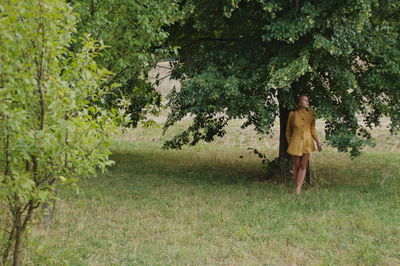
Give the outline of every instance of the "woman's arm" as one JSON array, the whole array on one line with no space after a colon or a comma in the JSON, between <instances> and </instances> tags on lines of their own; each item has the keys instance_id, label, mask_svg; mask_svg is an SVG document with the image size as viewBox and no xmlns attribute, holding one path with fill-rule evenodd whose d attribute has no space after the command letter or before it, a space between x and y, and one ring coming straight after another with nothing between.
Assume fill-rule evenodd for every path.
<instances>
[{"instance_id":1,"label":"woman's arm","mask_svg":"<svg viewBox=\"0 0 400 266\"><path fill-rule=\"evenodd\" d=\"M293 111L290 111L288 117L286 128L286 130L285 134L287 142L290 143L291 138L292 134L292 125L293 115Z\"/></svg>"},{"instance_id":2,"label":"woman's arm","mask_svg":"<svg viewBox=\"0 0 400 266\"><path fill-rule=\"evenodd\" d=\"M315 112L313 110L312 114L312 118L311 121L310 130L312 137L319 146L320 142L318 138L315 126L316 120L315 116Z\"/></svg>"}]
</instances>

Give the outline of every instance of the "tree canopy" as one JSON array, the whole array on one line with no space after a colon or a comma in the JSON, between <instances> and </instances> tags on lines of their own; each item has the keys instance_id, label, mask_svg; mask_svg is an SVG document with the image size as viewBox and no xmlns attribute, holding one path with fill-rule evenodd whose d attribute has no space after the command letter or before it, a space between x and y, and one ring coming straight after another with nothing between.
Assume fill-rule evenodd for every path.
<instances>
[{"instance_id":1,"label":"tree canopy","mask_svg":"<svg viewBox=\"0 0 400 266\"><path fill-rule=\"evenodd\" d=\"M163 131L187 115L194 115L193 123L186 130L165 142L163 148L181 148L183 144L194 145L201 140L211 141L217 136L221 137L225 134L224 127L230 119L245 118L242 128L253 125L258 132L270 135L273 123L281 108L289 109L294 107L296 94L304 93L310 96L311 106L316 110L317 118L326 118L326 141L341 152L349 151L352 157L358 156L365 145L374 145L369 130L379 125L381 116L390 117L390 133L396 134L400 127L400 52L398 15L400 11L400 3L396 1L359 0L355 1L309 1L219 0L213 1L190 0L181 2L181 12L185 14L183 20L169 28L169 42L180 47L178 60L174 65L172 77L183 80L181 90L173 89L168 97L171 110ZM364 116L365 127L357 119L358 113Z\"/></svg>"}]
</instances>

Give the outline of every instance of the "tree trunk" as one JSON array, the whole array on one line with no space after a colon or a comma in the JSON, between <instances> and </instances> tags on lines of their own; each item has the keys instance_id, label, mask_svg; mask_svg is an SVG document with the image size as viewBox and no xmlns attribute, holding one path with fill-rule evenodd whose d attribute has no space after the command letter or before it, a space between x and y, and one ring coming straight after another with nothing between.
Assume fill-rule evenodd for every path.
<instances>
[{"instance_id":1,"label":"tree trunk","mask_svg":"<svg viewBox=\"0 0 400 266\"><path fill-rule=\"evenodd\" d=\"M16 215L15 219L16 217L15 231L15 239L13 257L13 266L17 266L21 265L22 257L22 253L23 235L24 229L22 225L22 213L20 212Z\"/></svg>"},{"instance_id":2,"label":"tree trunk","mask_svg":"<svg viewBox=\"0 0 400 266\"><path fill-rule=\"evenodd\" d=\"M30 200L25 207L24 207L20 205L15 208L14 216L13 219L14 219L13 226L15 229L15 239L13 257L13 266L18 266L22 264L23 239L27 226L30 221L32 217L33 211L38 206L34 206L32 200ZM24 218L23 216L24 210L27 208L26 216Z\"/></svg>"},{"instance_id":3,"label":"tree trunk","mask_svg":"<svg viewBox=\"0 0 400 266\"><path fill-rule=\"evenodd\" d=\"M292 179L290 172L292 168L292 162L291 157L286 151L288 147L288 144L285 135L286 127L289 111L288 109L283 107L279 104L279 110L280 128L279 147L279 151L280 171L279 178L281 182L286 183Z\"/></svg>"}]
</instances>

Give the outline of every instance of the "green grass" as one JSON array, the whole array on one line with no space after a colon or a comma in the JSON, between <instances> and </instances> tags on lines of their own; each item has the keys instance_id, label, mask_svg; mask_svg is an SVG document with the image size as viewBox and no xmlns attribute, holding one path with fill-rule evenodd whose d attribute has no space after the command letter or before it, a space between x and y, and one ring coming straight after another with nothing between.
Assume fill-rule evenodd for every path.
<instances>
[{"instance_id":1,"label":"green grass","mask_svg":"<svg viewBox=\"0 0 400 266\"><path fill-rule=\"evenodd\" d=\"M80 181L81 193L77 194L70 190L63 192L57 206L56 216L50 227L44 228L37 223L33 231L33 239L28 246L26 260L28 264L49 265L243 265L400 265L400 248L398 244L400 237L400 163L398 151L370 150L354 160L329 148L320 153L312 153L313 169L316 175L316 186L305 186L300 197L294 197L292 184L285 185L263 180L264 174L259 159L245 148L250 147L259 148L271 158L276 155L277 138L260 138L249 131L237 131L237 121L230 124L228 136L213 143L184 148L180 151L161 151L161 142L170 135L160 136L160 129L136 129L121 136L113 143L113 159L117 162L108 172L97 177ZM180 131L179 125L173 130Z\"/></svg>"}]
</instances>

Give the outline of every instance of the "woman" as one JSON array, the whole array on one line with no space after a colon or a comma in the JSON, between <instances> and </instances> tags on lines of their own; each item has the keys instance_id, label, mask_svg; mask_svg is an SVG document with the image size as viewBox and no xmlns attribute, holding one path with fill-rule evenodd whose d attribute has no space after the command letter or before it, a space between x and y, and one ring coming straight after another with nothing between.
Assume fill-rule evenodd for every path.
<instances>
[{"instance_id":1,"label":"woman","mask_svg":"<svg viewBox=\"0 0 400 266\"><path fill-rule=\"evenodd\" d=\"M292 155L293 163L293 168L292 173L296 184L295 193L297 195L299 194L305 177L307 165L311 152L316 151L314 141L317 143L318 151L322 151L322 146L317 136L315 126L315 112L309 108L309 101L307 95L298 95L297 100L298 108L290 112L288 117L286 129L286 139L288 143L287 153Z\"/></svg>"}]
</instances>

